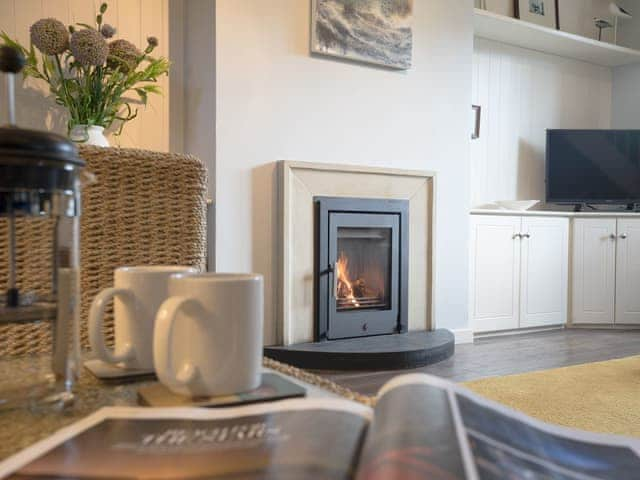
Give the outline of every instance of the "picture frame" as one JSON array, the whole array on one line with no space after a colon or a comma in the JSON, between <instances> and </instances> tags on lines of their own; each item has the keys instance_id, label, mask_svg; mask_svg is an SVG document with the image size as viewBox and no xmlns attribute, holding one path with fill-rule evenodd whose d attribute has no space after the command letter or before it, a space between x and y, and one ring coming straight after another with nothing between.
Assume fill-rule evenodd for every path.
<instances>
[{"instance_id":1,"label":"picture frame","mask_svg":"<svg viewBox=\"0 0 640 480\"><path fill-rule=\"evenodd\" d=\"M554 29L560 30L559 5L559 0L514 0L514 8L515 18L532 23Z\"/></svg>"},{"instance_id":2,"label":"picture frame","mask_svg":"<svg viewBox=\"0 0 640 480\"><path fill-rule=\"evenodd\" d=\"M409 70L412 65L413 33L412 22L413 18L414 0L370 0L366 1L350 0L311 0L311 20L310 51L312 55L326 56L338 59L377 66L397 70Z\"/></svg>"}]
</instances>

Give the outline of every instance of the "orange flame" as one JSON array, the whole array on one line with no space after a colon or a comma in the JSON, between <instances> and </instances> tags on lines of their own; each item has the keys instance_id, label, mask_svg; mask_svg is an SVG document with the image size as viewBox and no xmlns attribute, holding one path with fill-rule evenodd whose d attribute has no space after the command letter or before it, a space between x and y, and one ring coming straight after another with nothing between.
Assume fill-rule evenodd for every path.
<instances>
[{"instance_id":1,"label":"orange flame","mask_svg":"<svg viewBox=\"0 0 640 480\"><path fill-rule=\"evenodd\" d=\"M338 292L336 292L336 296L340 298L344 298L348 300L356 307L360 306L355 297L354 294L353 286L348 274L348 257L345 256L344 252L341 252L336 264L336 272L338 283Z\"/></svg>"}]
</instances>

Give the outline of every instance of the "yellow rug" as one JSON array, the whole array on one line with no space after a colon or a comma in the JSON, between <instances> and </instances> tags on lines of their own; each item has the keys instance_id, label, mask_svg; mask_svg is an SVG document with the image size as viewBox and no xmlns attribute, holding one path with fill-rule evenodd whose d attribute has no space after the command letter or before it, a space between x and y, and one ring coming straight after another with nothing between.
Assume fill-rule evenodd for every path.
<instances>
[{"instance_id":1,"label":"yellow rug","mask_svg":"<svg viewBox=\"0 0 640 480\"><path fill-rule=\"evenodd\" d=\"M483 379L464 383L466 387L487 398L501 403L544 421L574 428L596 432L620 434L640 437L640 356L626 358L521 374Z\"/></svg>"}]
</instances>

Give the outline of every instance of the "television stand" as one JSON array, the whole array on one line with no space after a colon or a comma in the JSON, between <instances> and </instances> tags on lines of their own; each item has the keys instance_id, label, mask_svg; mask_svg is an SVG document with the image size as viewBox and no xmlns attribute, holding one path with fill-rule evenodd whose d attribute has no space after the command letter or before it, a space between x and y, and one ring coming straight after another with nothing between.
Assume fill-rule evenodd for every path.
<instances>
[{"instance_id":1,"label":"television stand","mask_svg":"<svg viewBox=\"0 0 640 480\"><path fill-rule=\"evenodd\" d=\"M633 203L626 204L626 206L621 205L608 207L603 205L595 205L586 203L574 204L573 212L581 212L588 209L592 211L607 212L612 212L629 211L634 212L638 211L639 204Z\"/></svg>"},{"instance_id":2,"label":"television stand","mask_svg":"<svg viewBox=\"0 0 640 480\"><path fill-rule=\"evenodd\" d=\"M585 203L580 203L578 204L574 204L573 211L574 212L581 212L585 210L597 211L601 210L596 206L591 204Z\"/></svg>"}]
</instances>

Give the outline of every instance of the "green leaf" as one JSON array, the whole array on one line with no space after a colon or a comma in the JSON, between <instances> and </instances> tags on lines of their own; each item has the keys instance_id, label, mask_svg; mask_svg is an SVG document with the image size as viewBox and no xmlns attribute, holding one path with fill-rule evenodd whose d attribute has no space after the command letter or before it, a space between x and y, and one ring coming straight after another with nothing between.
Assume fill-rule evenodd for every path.
<instances>
[{"instance_id":1,"label":"green leaf","mask_svg":"<svg viewBox=\"0 0 640 480\"><path fill-rule=\"evenodd\" d=\"M135 90L137 92L139 96L141 101L146 105L148 100L148 95L147 91L143 88L139 88Z\"/></svg>"}]
</instances>

